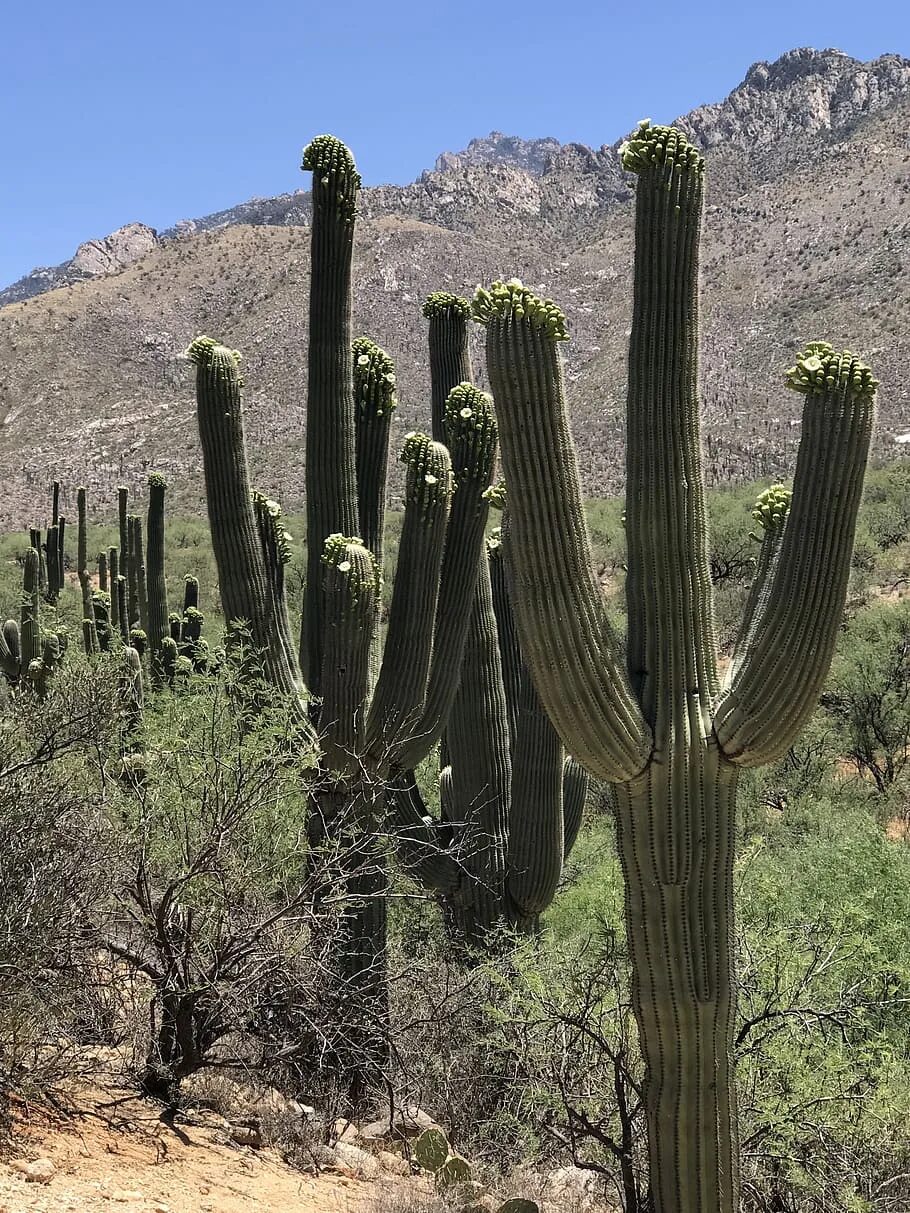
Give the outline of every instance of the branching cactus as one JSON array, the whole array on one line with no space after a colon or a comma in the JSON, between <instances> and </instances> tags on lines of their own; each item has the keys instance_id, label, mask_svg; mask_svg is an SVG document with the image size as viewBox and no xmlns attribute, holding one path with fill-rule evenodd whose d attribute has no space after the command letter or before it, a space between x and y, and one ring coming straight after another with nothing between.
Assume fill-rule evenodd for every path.
<instances>
[{"instance_id":1,"label":"branching cactus","mask_svg":"<svg viewBox=\"0 0 910 1213\"><path fill-rule=\"evenodd\" d=\"M565 759L562 744L542 709L521 654L513 619L498 530L480 559L460 680L441 747L440 820L434 824L411 773L397 781L393 799L398 816L400 853L415 877L441 896L450 924L469 943L481 945L492 929L506 924L532 931L555 894L567 851L577 836L587 789L587 775L577 763ZM479 393L466 381L471 375L468 334L469 302L447 292L436 292L427 301L434 430L458 451L458 426L469 422ZM502 505L504 492L490 489L486 498Z\"/></svg>"},{"instance_id":2,"label":"branching cactus","mask_svg":"<svg viewBox=\"0 0 910 1213\"><path fill-rule=\"evenodd\" d=\"M626 883L626 915L633 969L633 998L647 1074L644 1093L649 1133L651 1196L655 1213L731 1213L739 1204L731 1048L734 996L731 962L735 793L739 769L771 761L786 751L809 716L827 671L842 615L858 508L872 426L876 380L859 359L816 342L800 354L786 381L806 397L790 512L771 524L751 619L724 686L718 681L698 419L698 252L704 176L704 159L677 131L644 123L622 152L625 167L638 174L634 302L628 381L626 529L628 544L628 634L626 655L611 629L592 567L567 411L559 342L568 336L560 309L512 282L477 291L474 314L487 328L487 362L502 431L504 470L509 489L510 579L522 648L543 704L567 747L593 774L616 785L618 843Z\"/></svg>"},{"instance_id":3,"label":"branching cactus","mask_svg":"<svg viewBox=\"0 0 910 1213\"><path fill-rule=\"evenodd\" d=\"M385 860L378 840L385 810L383 790L391 770L410 769L438 743L457 688L488 510L484 495L492 478L496 447L496 426L489 398L474 390L470 405L463 400L446 446L421 434L407 435L402 456L408 467L405 512L387 636L381 663L376 648L386 468L396 374L389 356L365 338L352 343L350 270L358 178L349 150L330 136L316 138L304 152L304 166L314 172L307 435L307 579L300 647L289 645L283 571L289 548L276 504L251 492L243 436L238 355L209 338L197 338L187 352L197 367L197 401L209 512L223 605L228 619L244 620L255 646L266 654L266 677L283 692L308 697L307 714L323 748L324 789L313 797L311 841L335 847L344 838L343 880L353 906L339 951L339 974L353 998L369 1000L368 1022L381 1023L384 1002ZM376 1042L360 1042L367 1053Z\"/></svg>"}]
</instances>

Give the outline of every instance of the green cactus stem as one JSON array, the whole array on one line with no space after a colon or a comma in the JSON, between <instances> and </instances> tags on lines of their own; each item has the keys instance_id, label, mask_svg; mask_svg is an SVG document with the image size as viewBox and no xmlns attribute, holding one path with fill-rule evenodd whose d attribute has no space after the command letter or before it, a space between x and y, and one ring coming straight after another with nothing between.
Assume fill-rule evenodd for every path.
<instances>
[{"instance_id":1,"label":"green cactus stem","mask_svg":"<svg viewBox=\"0 0 910 1213\"><path fill-rule=\"evenodd\" d=\"M183 615L192 608L198 609L199 603L199 581L195 576L187 575L184 580Z\"/></svg>"},{"instance_id":2,"label":"green cactus stem","mask_svg":"<svg viewBox=\"0 0 910 1213\"><path fill-rule=\"evenodd\" d=\"M59 481L54 481L52 487L52 520L51 525L55 528L58 524L60 515L59 511L60 495L60 485Z\"/></svg>"},{"instance_id":3,"label":"green cactus stem","mask_svg":"<svg viewBox=\"0 0 910 1213\"><path fill-rule=\"evenodd\" d=\"M90 575L88 569L87 544L87 512L86 489L81 486L77 490L77 575L79 581L82 601L83 641L86 653L90 656L99 651L98 639L96 634L92 606L92 589Z\"/></svg>"},{"instance_id":4,"label":"green cactus stem","mask_svg":"<svg viewBox=\"0 0 910 1213\"><path fill-rule=\"evenodd\" d=\"M128 590L130 581L130 565L131 547L129 533L129 488L121 484L118 488L118 507L120 574L126 579ZM127 613L129 618L129 611L127 606Z\"/></svg>"},{"instance_id":5,"label":"green cactus stem","mask_svg":"<svg viewBox=\"0 0 910 1213\"><path fill-rule=\"evenodd\" d=\"M148 624L148 596L145 557L143 538L143 524L140 515L133 516L132 537L133 548L131 560L131 571L135 572L137 606L137 614L130 622L138 621L141 630L147 634Z\"/></svg>"},{"instance_id":6,"label":"green cactus stem","mask_svg":"<svg viewBox=\"0 0 910 1213\"><path fill-rule=\"evenodd\" d=\"M791 503L773 563L763 583L762 597L750 632L744 638L714 716L718 739L728 757L739 766L755 766L781 758L812 713L830 665L847 590L857 514L872 431L877 383L868 367L849 351L837 352L830 345L818 342L810 344L787 373L787 385L804 395L801 435Z\"/></svg>"},{"instance_id":7,"label":"green cactus stem","mask_svg":"<svg viewBox=\"0 0 910 1213\"><path fill-rule=\"evenodd\" d=\"M429 341L431 396L432 435L435 441L445 441L445 420L446 402L450 391L459 384L472 382L469 346L469 326L471 307L467 300L449 292L437 291L428 296L423 306L423 314L429 321Z\"/></svg>"},{"instance_id":8,"label":"green cactus stem","mask_svg":"<svg viewBox=\"0 0 910 1213\"><path fill-rule=\"evenodd\" d=\"M148 498L146 536L146 564L148 607L148 637L153 679L159 678L163 669L166 677L165 660L162 654L165 640L169 639L168 616L168 601L165 568L165 500L167 484L165 478L161 474L153 473L148 477ZM112 561L110 571L112 586L116 585L116 571Z\"/></svg>"},{"instance_id":9,"label":"green cactus stem","mask_svg":"<svg viewBox=\"0 0 910 1213\"><path fill-rule=\"evenodd\" d=\"M208 337L198 337L190 346L186 354L196 367L197 416L202 447L208 514L218 572L221 601L228 624L243 620L268 679L282 694L301 696L304 690L297 663L296 646L291 641L283 588L283 567L290 551L277 504L251 492L244 441L239 353Z\"/></svg>"},{"instance_id":10,"label":"green cactus stem","mask_svg":"<svg viewBox=\"0 0 910 1213\"><path fill-rule=\"evenodd\" d=\"M130 631L128 612L128 588L126 579L122 574L117 577L114 589L114 607L120 635L124 644L128 643Z\"/></svg>"},{"instance_id":11,"label":"green cactus stem","mask_svg":"<svg viewBox=\"0 0 910 1213\"><path fill-rule=\"evenodd\" d=\"M628 379L626 530L629 556L627 666L609 626L593 573L568 422L559 342L568 336L561 312L513 282L477 293L476 315L487 327L487 366L498 409L510 513L510 579L521 645L542 701L570 753L600 777L615 784L617 839L624 875L635 1010L646 1073L643 1093L648 1126L651 1200L656 1213L736 1213L739 1195L731 1050L735 1005L732 972L733 865L737 769L769 760L793 743L825 676L843 609L856 515L869 442L876 383L867 367L851 355L814 342L788 373L789 385L807 396L792 501L786 520L774 497L759 507L772 532L741 653L725 688L718 686L698 417L698 255L704 179L704 160L679 131L643 123L623 151L624 166L638 175L633 316Z\"/></svg>"},{"instance_id":12,"label":"green cactus stem","mask_svg":"<svg viewBox=\"0 0 910 1213\"><path fill-rule=\"evenodd\" d=\"M30 670L32 662L40 662L43 650L40 615L39 564L38 552L31 548L26 553L23 566L23 590L20 623L20 660L22 670Z\"/></svg>"},{"instance_id":13,"label":"green cactus stem","mask_svg":"<svg viewBox=\"0 0 910 1213\"><path fill-rule=\"evenodd\" d=\"M107 591L97 590L92 594L92 609L100 651L109 652L112 646L111 607L111 596Z\"/></svg>"},{"instance_id":14,"label":"green cactus stem","mask_svg":"<svg viewBox=\"0 0 910 1213\"><path fill-rule=\"evenodd\" d=\"M386 485L391 417L397 404L395 366L388 354L367 337L354 340L352 351L353 387L355 417L356 480L358 493L358 512L363 542L381 568L383 549Z\"/></svg>"},{"instance_id":15,"label":"green cactus stem","mask_svg":"<svg viewBox=\"0 0 910 1213\"><path fill-rule=\"evenodd\" d=\"M21 644L20 625L18 621L11 619L5 621L0 630L0 670L9 682L15 685L19 680L21 668Z\"/></svg>"},{"instance_id":16,"label":"green cactus stem","mask_svg":"<svg viewBox=\"0 0 910 1213\"><path fill-rule=\"evenodd\" d=\"M490 397L466 382L450 391L446 406L446 445L450 452L455 485L442 563L431 666L423 712L399 758L401 769L414 769L440 740L458 690L458 673L466 645L471 617L471 606L477 584L489 506L485 493L492 482L497 450L497 426Z\"/></svg>"},{"instance_id":17,"label":"green cactus stem","mask_svg":"<svg viewBox=\"0 0 910 1213\"><path fill-rule=\"evenodd\" d=\"M373 556L358 538L333 535L326 540L322 554L325 633L324 659L322 672L323 704L320 718L322 741L326 765L331 772L353 776L359 769L369 677L373 624L379 592L378 574Z\"/></svg>"},{"instance_id":18,"label":"green cactus stem","mask_svg":"<svg viewBox=\"0 0 910 1213\"><path fill-rule=\"evenodd\" d=\"M401 458L408 467L405 492L406 505L386 641L381 669L370 709L366 741L366 750L379 762L393 753L416 725L424 705L431 658L443 552L453 490L452 466L448 449L424 435L415 433L407 436Z\"/></svg>"},{"instance_id":19,"label":"green cactus stem","mask_svg":"<svg viewBox=\"0 0 910 1213\"><path fill-rule=\"evenodd\" d=\"M103 592L108 592L109 587L108 556L106 552L100 552L97 560L98 568L98 588Z\"/></svg>"},{"instance_id":20,"label":"green cactus stem","mask_svg":"<svg viewBox=\"0 0 910 1213\"><path fill-rule=\"evenodd\" d=\"M47 580L47 589L45 595L45 600L50 606L57 603L62 586L60 574L61 564L59 550L59 526L55 524L47 529L45 550L46 554Z\"/></svg>"},{"instance_id":21,"label":"green cactus stem","mask_svg":"<svg viewBox=\"0 0 910 1213\"><path fill-rule=\"evenodd\" d=\"M358 531L351 327L351 267L356 206L360 178L348 147L330 135L317 136L304 151L302 169L312 172L312 208L306 451L307 508L307 578L299 661L310 693L320 695L323 646L321 559L325 540L332 534L352 535Z\"/></svg>"},{"instance_id":22,"label":"green cactus stem","mask_svg":"<svg viewBox=\"0 0 910 1213\"><path fill-rule=\"evenodd\" d=\"M130 627L140 623L138 578L139 574L135 557L136 549L136 526L139 520L136 515L130 514L127 519L127 542L129 557L126 568L128 593L127 600L128 605L127 611Z\"/></svg>"},{"instance_id":23,"label":"green cactus stem","mask_svg":"<svg viewBox=\"0 0 910 1213\"><path fill-rule=\"evenodd\" d=\"M144 727L144 695L141 653L135 648L127 646L123 649L120 682L119 686L121 709L121 755L142 751L144 747L143 731Z\"/></svg>"}]
</instances>

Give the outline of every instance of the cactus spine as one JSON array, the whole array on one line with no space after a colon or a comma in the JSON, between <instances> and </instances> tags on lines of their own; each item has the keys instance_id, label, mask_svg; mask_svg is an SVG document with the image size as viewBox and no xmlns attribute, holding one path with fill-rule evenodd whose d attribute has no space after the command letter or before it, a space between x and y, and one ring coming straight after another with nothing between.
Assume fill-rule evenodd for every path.
<instances>
[{"instance_id":1,"label":"cactus spine","mask_svg":"<svg viewBox=\"0 0 910 1213\"><path fill-rule=\"evenodd\" d=\"M616 784L618 839L626 886L626 914L633 968L633 996L645 1064L652 1202L656 1213L733 1213L739 1206L734 1097L730 1062L734 999L731 965L735 793L739 768L765 762L786 751L811 710L827 668L841 616L874 408L875 381L863 363L826 345L809 346L788 374L789 385L806 395L792 505L775 554L770 554L745 644L723 689L718 684L698 422L697 363L697 271L705 162L677 131L644 123L624 150L624 166L638 174L633 325L629 361L626 528L629 548L627 660L612 633L591 567L574 451L568 428L559 342L568 336L561 312L512 281L477 293L474 314L487 326L487 362L501 421L505 475L510 489L511 579L521 642L542 701L567 746L595 775Z\"/></svg>"}]
</instances>

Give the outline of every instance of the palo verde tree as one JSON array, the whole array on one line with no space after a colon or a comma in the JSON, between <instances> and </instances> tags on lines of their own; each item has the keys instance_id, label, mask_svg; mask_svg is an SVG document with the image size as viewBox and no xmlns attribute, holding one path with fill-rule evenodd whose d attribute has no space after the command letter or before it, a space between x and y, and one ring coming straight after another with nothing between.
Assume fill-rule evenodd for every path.
<instances>
[{"instance_id":1,"label":"palo verde tree","mask_svg":"<svg viewBox=\"0 0 910 1213\"><path fill-rule=\"evenodd\" d=\"M698 261L705 160L680 132L644 122L623 150L623 166L637 174L634 302L628 377L626 526L628 634L625 654L611 627L592 567L569 424L559 343L568 337L562 312L513 281L476 292L474 314L486 327L487 366L497 406L509 500L510 583L523 652L542 702L567 748L593 775L614 785L637 1019L645 1064L651 1195L655 1213L734 1213L739 1203L731 1040L735 1000L731 958L735 798L739 771L783 756L812 712L830 663L845 600L855 524L872 428L876 382L860 359L818 341L805 348L785 378L805 398L800 445L787 521L765 529L767 552L733 664L722 684L718 676L698 416Z\"/></svg>"}]
</instances>

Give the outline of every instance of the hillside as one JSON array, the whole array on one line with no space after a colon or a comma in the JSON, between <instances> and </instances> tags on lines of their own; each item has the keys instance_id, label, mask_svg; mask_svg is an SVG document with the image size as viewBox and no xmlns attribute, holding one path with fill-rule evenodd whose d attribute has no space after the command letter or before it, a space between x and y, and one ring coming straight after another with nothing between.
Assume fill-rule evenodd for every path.
<instances>
[{"instance_id":1,"label":"hillside","mask_svg":"<svg viewBox=\"0 0 910 1213\"><path fill-rule=\"evenodd\" d=\"M818 335L857 349L872 361L882 382L878 446L884 456L899 454L910 425L910 376L899 349L910 326L910 300L903 269L910 261L910 61L891 54L864 65L837 51L796 50L772 64L758 63L724 102L699 108L677 121L709 152L709 198L703 247L703 373L707 462L712 480L786 474L798 434L798 400L780 389L780 373L797 345ZM177 355L195 334L209 331L244 352L249 434L258 482L294 507L302 498L308 265L308 195L301 193L247 203L158 235L139 223L82 246L74 262L29 276L0 295L0 443L0 526L25 524L48 480L89 484L96 507L108 506L118 481L138 488L151 467L172 474L177 503L189 506L200 500L191 373ZM428 389L421 300L432 288L465 291L495 276L518 276L565 306L573 338L566 348L575 429L586 487L592 495L616 491L622 484L622 413L631 294L632 192L613 143L597 149L492 134L456 154L446 153L414 184L365 189L356 250L355 326L383 344L398 361L401 402L398 432L428 421Z\"/></svg>"}]
</instances>

